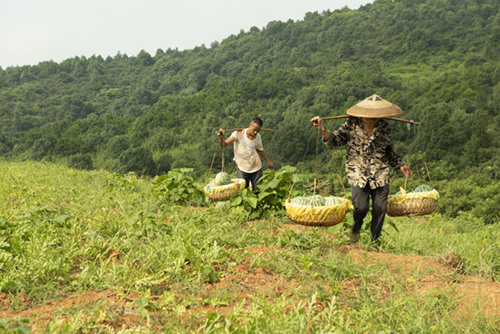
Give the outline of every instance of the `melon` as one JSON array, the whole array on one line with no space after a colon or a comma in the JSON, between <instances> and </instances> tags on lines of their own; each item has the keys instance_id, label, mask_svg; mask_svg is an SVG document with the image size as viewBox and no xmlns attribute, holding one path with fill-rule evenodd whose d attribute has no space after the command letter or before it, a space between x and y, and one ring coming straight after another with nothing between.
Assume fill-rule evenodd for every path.
<instances>
[{"instance_id":1,"label":"melon","mask_svg":"<svg viewBox=\"0 0 500 334\"><path fill-rule=\"evenodd\" d=\"M216 181L217 186L221 186L230 184L232 182L229 174L225 172L221 172L217 174L215 178L215 183Z\"/></svg>"},{"instance_id":2,"label":"melon","mask_svg":"<svg viewBox=\"0 0 500 334\"><path fill-rule=\"evenodd\" d=\"M342 201L340 199L336 198L328 198L330 199L326 200L325 206L333 206L337 205L342 204Z\"/></svg>"},{"instance_id":3,"label":"melon","mask_svg":"<svg viewBox=\"0 0 500 334\"><path fill-rule=\"evenodd\" d=\"M417 187L412 191L415 193L424 192L428 192L433 190L433 188L431 186L427 185L421 185Z\"/></svg>"},{"instance_id":4,"label":"melon","mask_svg":"<svg viewBox=\"0 0 500 334\"><path fill-rule=\"evenodd\" d=\"M324 206L326 202L325 198L323 196L319 195L315 195L308 198L310 204L311 204L314 206Z\"/></svg>"},{"instance_id":5,"label":"melon","mask_svg":"<svg viewBox=\"0 0 500 334\"><path fill-rule=\"evenodd\" d=\"M302 205L308 205L310 203L305 197L299 196L292 199L291 204Z\"/></svg>"},{"instance_id":6,"label":"melon","mask_svg":"<svg viewBox=\"0 0 500 334\"><path fill-rule=\"evenodd\" d=\"M227 202L226 202L220 201L222 202L218 202L216 205L216 208L220 209L224 209L228 208L228 206Z\"/></svg>"},{"instance_id":7,"label":"melon","mask_svg":"<svg viewBox=\"0 0 500 334\"><path fill-rule=\"evenodd\" d=\"M207 191L211 193L213 188L217 186L215 180L212 180L211 182L206 185L206 187Z\"/></svg>"}]
</instances>

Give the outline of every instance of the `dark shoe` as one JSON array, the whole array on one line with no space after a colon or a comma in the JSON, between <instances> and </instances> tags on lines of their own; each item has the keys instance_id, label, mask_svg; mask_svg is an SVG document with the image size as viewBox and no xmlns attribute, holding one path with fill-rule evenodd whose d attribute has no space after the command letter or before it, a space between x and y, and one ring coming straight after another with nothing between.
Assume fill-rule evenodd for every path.
<instances>
[{"instance_id":1,"label":"dark shoe","mask_svg":"<svg viewBox=\"0 0 500 334\"><path fill-rule=\"evenodd\" d=\"M359 233L356 233L351 230L349 230L349 238L352 243L357 243L359 240Z\"/></svg>"},{"instance_id":2,"label":"dark shoe","mask_svg":"<svg viewBox=\"0 0 500 334\"><path fill-rule=\"evenodd\" d=\"M369 246L368 251L373 252L380 252L380 242L377 240L372 240Z\"/></svg>"}]
</instances>

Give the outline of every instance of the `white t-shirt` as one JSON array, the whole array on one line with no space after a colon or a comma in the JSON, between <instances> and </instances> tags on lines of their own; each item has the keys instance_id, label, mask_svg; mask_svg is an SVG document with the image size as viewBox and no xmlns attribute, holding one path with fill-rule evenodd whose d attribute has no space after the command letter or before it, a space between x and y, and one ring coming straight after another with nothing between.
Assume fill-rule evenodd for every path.
<instances>
[{"instance_id":1,"label":"white t-shirt","mask_svg":"<svg viewBox=\"0 0 500 334\"><path fill-rule=\"evenodd\" d=\"M259 133L254 140L250 140L246 135L247 129L244 130L232 132L232 136L235 138L234 145L234 159L236 162L239 169L244 172L249 173L253 173L257 171L262 168L261 160L256 150L260 150L263 151L263 147L261 137Z\"/></svg>"}]
</instances>

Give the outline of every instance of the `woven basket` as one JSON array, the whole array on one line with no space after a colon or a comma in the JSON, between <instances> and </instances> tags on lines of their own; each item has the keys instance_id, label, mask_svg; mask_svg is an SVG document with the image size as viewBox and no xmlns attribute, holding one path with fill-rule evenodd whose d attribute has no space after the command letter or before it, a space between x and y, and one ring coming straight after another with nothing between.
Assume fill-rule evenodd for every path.
<instances>
[{"instance_id":1,"label":"woven basket","mask_svg":"<svg viewBox=\"0 0 500 334\"><path fill-rule=\"evenodd\" d=\"M246 185L245 179L232 179L232 184L221 186L216 187L209 189L208 185L205 186L204 189L205 194L213 201L227 201L233 196L238 193L239 189L244 189Z\"/></svg>"},{"instance_id":2,"label":"woven basket","mask_svg":"<svg viewBox=\"0 0 500 334\"><path fill-rule=\"evenodd\" d=\"M387 215L392 217L409 216L414 216L427 215L432 213L436 208L438 200L431 198L407 198L402 204L387 203Z\"/></svg>"},{"instance_id":3,"label":"woven basket","mask_svg":"<svg viewBox=\"0 0 500 334\"><path fill-rule=\"evenodd\" d=\"M295 223L307 226L333 226L343 221L349 209L349 201L343 198L339 198L342 202L342 204L331 206L308 206L292 204L288 201L284 204L290 219Z\"/></svg>"}]
</instances>

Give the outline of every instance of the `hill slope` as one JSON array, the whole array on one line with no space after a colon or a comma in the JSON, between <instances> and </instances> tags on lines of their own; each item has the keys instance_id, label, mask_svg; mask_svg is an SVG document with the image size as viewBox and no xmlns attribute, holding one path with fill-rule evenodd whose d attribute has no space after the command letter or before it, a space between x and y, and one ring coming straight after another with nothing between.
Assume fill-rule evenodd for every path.
<instances>
[{"instance_id":1,"label":"hill slope","mask_svg":"<svg viewBox=\"0 0 500 334\"><path fill-rule=\"evenodd\" d=\"M198 330L213 333L271 332L275 333L335 331L354 333L404 331L453 333L466 331L474 333L495 332L500 324L499 293L500 265L498 257L500 224L486 226L477 220L460 218L451 221L435 216L429 220L413 218L391 219L400 232L387 225L384 232L381 252L368 252L369 228L362 230L360 247L349 245L346 231L339 225L327 228L307 228L292 224L287 217L276 216L267 220L239 221L236 214L211 206L199 207L179 207L153 197L151 181L132 178L115 183L112 175L104 171L77 171L49 163L0 163L0 248L0 331L24 317L34 332L66 333L98 331L113 332L159 332L191 333Z\"/></svg>"},{"instance_id":2,"label":"hill slope","mask_svg":"<svg viewBox=\"0 0 500 334\"><path fill-rule=\"evenodd\" d=\"M342 173L342 152L330 151L322 144L315 150L310 140L313 129L309 122L310 117L344 114L346 108L375 93L403 107L405 118L421 121L416 137L413 128L401 123L391 123L397 148L414 168L418 165L422 181L429 183L424 163L428 163L434 181L449 201L437 210L455 218L461 211L470 211L488 223L498 221L497 209L500 204L500 149L500 4L493 0L446 1L442 0L391 1L380 0L355 10L345 9L320 13L307 13L302 21L271 22L262 30L255 27L212 44L185 51L159 49L154 56L142 51L136 56L118 55L104 59L99 56L71 58L61 63L43 62L39 65L0 69L0 154L10 160L48 160L81 169L105 169L122 173L133 171L139 174L162 174L175 167L194 167L198 174L207 172L216 153L214 170L222 169L221 154L214 131L220 128L244 127L255 115L264 119L264 126L276 129L275 134L262 134L266 151L277 166L307 161L301 167L303 172L315 172L315 153L319 154L319 175L334 189L342 189L332 171ZM225 161L230 161L233 151L231 146L225 149ZM333 122L327 125L334 130L341 122ZM394 185L396 190L404 183L397 179ZM418 183L416 172L410 187ZM226 163L230 173L235 168Z\"/></svg>"},{"instance_id":3,"label":"hill slope","mask_svg":"<svg viewBox=\"0 0 500 334\"><path fill-rule=\"evenodd\" d=\"M159 49L154 57L143 51L136 56L118 55L104 59L99 56L71 58L61 63L49 62L0 70L0 114L2 129L0 153L33 159L67 157L79 153L91 153L94 166L111 168L126 149L143 147L145 152L134 152L151 155L163 164L190 165L208 169L216 142L212 131L220 127L228 128L245 125L256 115L263 118L266 126L277 129L274 146L285 163L295 163L301 160L310 129L308 116L344 113L346 108L372 94L376 93L401 106L406 117L422 121L421 141L430 159L461 157L474 164L486 161L496 154L500 143L497 117L500 112L500 73L499 60L500 24L499 3L493 0L479 1L395 1L379 0L355 10L348 9L306 14L303 21L271 22L263 29L253 28L207 47L203 46L183 52ZM397 124L395 137L399 142L406 138L406 128ZM128 166L122 168L153 169L150 165Z\"/></svg>"}]
</instances>

